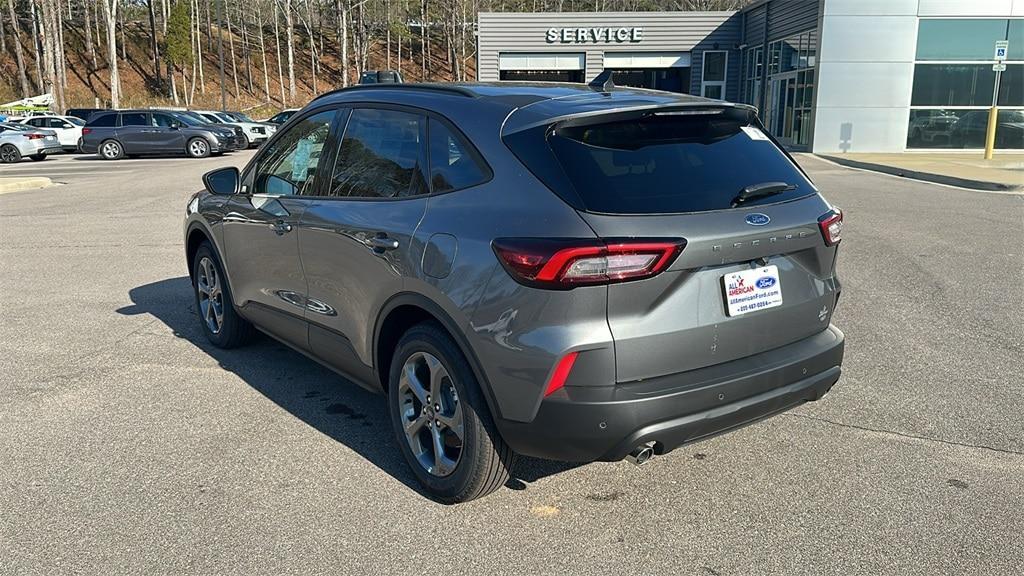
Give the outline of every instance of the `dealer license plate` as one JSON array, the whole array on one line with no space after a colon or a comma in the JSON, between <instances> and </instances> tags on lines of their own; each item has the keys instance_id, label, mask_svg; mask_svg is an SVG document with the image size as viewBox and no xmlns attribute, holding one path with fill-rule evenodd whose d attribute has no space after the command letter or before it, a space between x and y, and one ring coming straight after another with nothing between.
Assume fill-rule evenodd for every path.
<instances>
[{"instance_id":1,"label":"dealer license plate","mask_svg":"<svg viewBox=\"0 0 1024 576\"><path fill-rule=\"evenodd\" d=\"M736 316L755 311L780 306L783 301L778 267L773 265L759 268L730 273L723 276L723 286L726 303L726 308L728 316Z\"/></svg>"}]
</instances>

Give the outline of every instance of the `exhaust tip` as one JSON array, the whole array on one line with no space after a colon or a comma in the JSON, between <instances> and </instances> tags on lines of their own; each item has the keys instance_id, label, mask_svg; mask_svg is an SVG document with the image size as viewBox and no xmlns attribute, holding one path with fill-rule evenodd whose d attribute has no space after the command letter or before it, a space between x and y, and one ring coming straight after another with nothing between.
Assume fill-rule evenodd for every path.
<instances>
[{"instance_id":1,"label":"exhaust tip","mask_svg":"<svg viewBox=\"0 0 1024 576\"><path fill-rule=\"evenodd\" d=\"M653 446L648 444L641 444L635 448L627 455L626 460L637 466L642 465L651 459L654 455Z\"/></svg>"}]
</instances>

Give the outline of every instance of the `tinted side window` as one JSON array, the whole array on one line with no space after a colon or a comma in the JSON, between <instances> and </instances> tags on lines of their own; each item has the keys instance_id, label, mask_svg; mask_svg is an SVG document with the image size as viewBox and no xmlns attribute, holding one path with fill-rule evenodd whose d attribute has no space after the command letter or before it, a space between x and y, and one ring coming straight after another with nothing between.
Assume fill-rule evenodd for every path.
<instances>
[{"instance_id":1,"label":"tinted side window","mask_svg":"<svg viewBox=\"0 0 1024 576\"><path fill-rule=\"evenodd\" d=\"M145 113L121 113L121 126L144 126L148 125L147 116Z\"/></svg>"},{"instance_id":2,"label":"tinted side window","mask_svg":"<svg viewBox=\"0 0 1024 576\"><path fill-rule=\"evenodd\" d=\"M152 114L153 122L153 126L166 127L178 126L180 122L172 116L167 114L154 113Z\"/></svg>"},{"instance_id":3,"label":"tinted side window","mask_svg":"<svg viewBox=\"0 0 1024 576\"><path fill-rule=\"evenodd\" d=\"M426 160L425 131L425 118L418 114L382 109L356 109L352 113L340 147L330 187L326 195L339 197L390 198L412 196L426 193L428 189L424 175Z\"/></svg>"},{"instance_id":4,"label":"tinted side window","mask_svg":"<svg viewBox=\"0 0 1024 576\"><path fill-rule=\"evenodd\" d=\"M279 195L306 195L312 193L312 186L330 130L331 123L336 112L331 109L305 118L274 141L258 164L251 192L255 194Z\"/></svg>"},{"instance_id":5,"label":"tinted side window","mask_svg":"<svg viewBox=\"0 0 1024 576\"><path fill-rule=\"evenodd\" d=\"M443 123L434 119L429 119L429 128L430 183L432 191L436 193L465 188L479 184L487 179L487 171L470 152L470 145L456 135Z\"/></svg>"},{"instance_id":6,"label":"tinted side window","mask_svg":"<svg viewBox=\"0 0 1024 576\"><path fill-rule=\"evenodd\" d=\"M117 114L106 114L104 115L93 115L87 125L91 127L111 127L115 126L115 121L117 117Z\"/></svg>"},{"instance_id":7,"label":"tinted side window","mask_svg":"<svg viewBox=\"0 0 1024 576\"><path fill-rule=\"evenodd\" d=\"M41 119L30 119L25 122L25 123L32 126L37 127L43 127L45 123L45 121Z\"/></svg>"}]
</instances>

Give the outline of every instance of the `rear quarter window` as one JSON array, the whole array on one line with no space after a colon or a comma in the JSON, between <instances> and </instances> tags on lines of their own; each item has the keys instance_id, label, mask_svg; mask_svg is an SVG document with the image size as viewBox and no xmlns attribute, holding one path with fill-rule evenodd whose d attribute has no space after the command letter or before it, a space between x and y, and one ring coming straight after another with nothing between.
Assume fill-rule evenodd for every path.
<instances>
[{"instance_id":1,"label":"rear quarter window","mask_svg":"<svg viewBox=\"0 0 1024 576\"><path fill-rule=\"evenodd\" d=\"M769 196L749 199L741 204L745 207L789 200L817 192L811 184L785 154L754 125L745 111L725 110L709 113L655 114L608 122L557 126L547 131L546 142L572 191L568 196L575 196L586 211L616 214L654 214L698 212L733 208L737 195L747 186L780 181L790 185L791 189Z\"/></svg>"},{"instance_id":2,"label":"rear quarter window","mask_svg":"<svg viewBox=\"0 0 1024 576\"><path fill-rule=\"evenodd\" d=\"M87 124L90 127L115 127L116 114L105 114L103 115L93 115Z\"/></svg>"}]
</instances>

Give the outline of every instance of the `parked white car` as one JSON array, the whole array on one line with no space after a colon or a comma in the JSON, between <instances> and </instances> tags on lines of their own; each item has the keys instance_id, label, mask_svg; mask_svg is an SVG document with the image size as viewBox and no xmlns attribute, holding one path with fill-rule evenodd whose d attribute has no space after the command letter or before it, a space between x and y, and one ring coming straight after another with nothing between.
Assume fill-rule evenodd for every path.
<instances>
[{"instance_id":1,"label":"parked white car","mask_svg":"<svg viewBox=\"0 0 1024 576\"><path fill-rule=\"evenodd\" d=\"M248 142L241 142L239 148L241 149L260 145L276 132L276 126L268 124L248 121L242 121L225 112L204 110L194 110L192 112L201 116L209 122L216 124L225 124L240 127L243 131Z\"/></svg>"},{"instance_id":2,"label":"parked white car","mask_svg":"<svg viewBox=\"0 0 1024 576\"><path fill-rule=\"evenodd\" d=\"M51 115L36 116L20 119L19 123L41 129L53 131L56 135L62 148L66 151L77 151L80 143L85 122L79 118L73 116Z\"/></svg>"}]
</instances>

